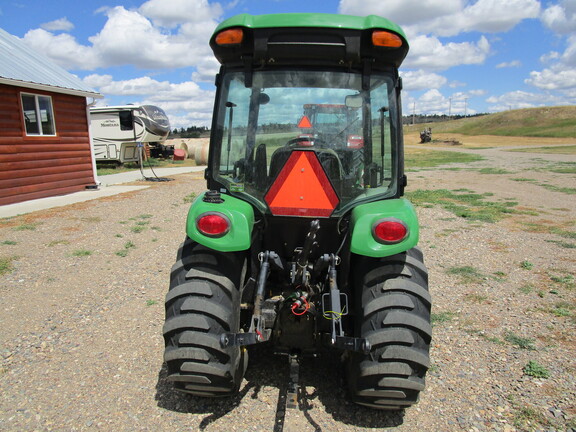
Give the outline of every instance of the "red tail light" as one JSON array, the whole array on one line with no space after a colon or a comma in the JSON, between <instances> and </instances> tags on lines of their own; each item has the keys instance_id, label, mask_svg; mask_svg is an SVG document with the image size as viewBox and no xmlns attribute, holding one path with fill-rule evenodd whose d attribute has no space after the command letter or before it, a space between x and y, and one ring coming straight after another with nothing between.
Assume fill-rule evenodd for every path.
<instances>
[{"instance_id":1,"label":"red tail light","mask_svg":"<svg viewBox=\"0 0 576 432\"><path fill-rule=\"evenodd\" d=\"M392 218L382 219L378 221L373 225L372 232L376 241L386 244L393 244L401 242L407 237L409 232L408 228L404 222L400 220Z\"/></svg>"},{"instance_id":2,"label":"red tail light","mask_svg":"<svg viewBox=\"0 0 576 432\"><path fill-rule=\"evenodd\" d=\"M224 214L215 212L205 213L199 216L196 222L197 229L203 234L209 237L221 237L225 235L229 231L230 227L230 221Z\"/></svg>"}]
</instances>

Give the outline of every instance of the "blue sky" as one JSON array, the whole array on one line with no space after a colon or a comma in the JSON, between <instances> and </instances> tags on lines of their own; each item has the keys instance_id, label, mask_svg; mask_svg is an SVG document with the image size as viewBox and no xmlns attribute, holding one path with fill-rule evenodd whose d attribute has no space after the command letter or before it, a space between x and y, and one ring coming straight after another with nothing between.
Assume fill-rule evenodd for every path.
<instances>
[{"instance_id":1,"label":"blue sky","mask_svg":"<svg viewBox=\"0 0 576 432\"><path fill-rule=\"evenodd\" d=\"M378 14L393 20L402 26L409 39L411 50L401 70L404 81L403 105L405 114L469 114L548 105L572 105L576 103L576 0L324 0L320 1L288 0L120 0L98 1L64 0L0 0L0 27L23 40L81 79L105 96L97 105L138 104L154 104L166 109L173 127L210 124L214 91L213 78L218 68L207 42L218 22L239 13L258 14L296 12L342 13L356 15Z\"/></svg>"}]
</instances>

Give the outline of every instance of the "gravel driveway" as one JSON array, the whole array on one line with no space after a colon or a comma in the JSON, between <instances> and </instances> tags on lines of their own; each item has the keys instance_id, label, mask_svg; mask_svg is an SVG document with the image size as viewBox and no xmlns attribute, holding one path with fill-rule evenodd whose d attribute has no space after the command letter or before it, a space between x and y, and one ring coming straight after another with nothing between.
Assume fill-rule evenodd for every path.
<instances>
[{"instance_id":1,"label":"gravel driveway","mask_svg":"<svg viewBox=\"0 0 576 432\"><path fill-rule=\"evenodd\" d=\"M487 149L470 151L483 155L486 160L452 168L459 170L431 169L409 173L408 191L442 189L453 191L464 189L485 195L485 201L513 202L512 212L496 223L470 221L437 204L418 207L421 226L421 243L430 272L430 288L433 296L434 332L431 369L419 404L403 413L378 412L351 404L341 381L342 371L338 359L321 357L302 361L301 380L304 387L299 410L283 411L282 398L288 378L287 358L273 356L262 346L250 351L250 364L238 398L206 400L172 392L162 362L163 303L171 265L183 236L189 196L206 188L201 173L180 175L173 182L154 184L149 189L0 221L0 257L4 274L0 275L0 431L173 431L194 430L217 431L360 431L365 430L424 431L455 431L569 430L576 427L576 294L575 157ZM572 167L572 173L557 173L559 167Z\"/></svg>"}]
</instances>

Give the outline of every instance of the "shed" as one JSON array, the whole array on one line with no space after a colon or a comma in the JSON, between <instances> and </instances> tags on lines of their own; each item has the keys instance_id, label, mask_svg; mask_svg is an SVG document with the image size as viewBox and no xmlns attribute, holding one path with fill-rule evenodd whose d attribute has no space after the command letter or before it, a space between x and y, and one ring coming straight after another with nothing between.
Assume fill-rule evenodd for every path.
<instances>
[{"instance_id":1,"label":"shed","mask_svg":"<svg viewBox=\"0 0 576 432\"><path fill-rule=\"evenodd\" d=\"M20 39L0 29L0 206L34 199L66 194L98 186L89 125L89 110L87 98L102 98L102 95L90 88L79 79L29 47Z\"/></svg>"}]
</instances>

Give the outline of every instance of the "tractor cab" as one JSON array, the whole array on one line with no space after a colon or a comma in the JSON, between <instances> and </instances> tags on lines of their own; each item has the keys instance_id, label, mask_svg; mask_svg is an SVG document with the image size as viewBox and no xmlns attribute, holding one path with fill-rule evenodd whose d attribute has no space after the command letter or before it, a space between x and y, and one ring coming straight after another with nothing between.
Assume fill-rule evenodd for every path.
<instances>
[{"instance_id":1,"label":"tractor cab","mask_svg":"<svg viewBox=\"0 0 576 432\"><path fill-rule=\"evenodd\" d=\"M396 68L406 54L408 46L400 30L385 19L373 16L365 18L339 16L344 28L329 28L318 15L300 14L260 17L243 15L224 22L216 31L210 43L222 66L217 82L218 90L213 123L209 162L207 171L208 187L246 200L264 215L342 216L358 203L402 196L404 183L401 144L400 80ZM301 182L290 170L283 170L287 163L305 159L310 168L321 172L317 181L329 189L334 196L327 210L316 211L317 196L309 186L311 179L306 173L307 166L299 164ZM274 191L291 187L284 200L276 203ZM375 60L387 58L385 63Z\"/></svg>"}]
</instances>

